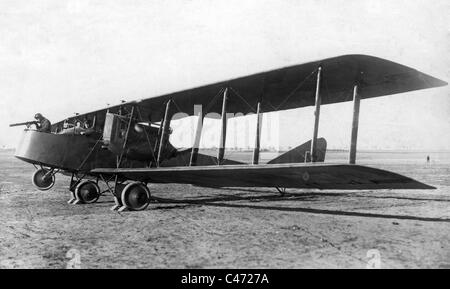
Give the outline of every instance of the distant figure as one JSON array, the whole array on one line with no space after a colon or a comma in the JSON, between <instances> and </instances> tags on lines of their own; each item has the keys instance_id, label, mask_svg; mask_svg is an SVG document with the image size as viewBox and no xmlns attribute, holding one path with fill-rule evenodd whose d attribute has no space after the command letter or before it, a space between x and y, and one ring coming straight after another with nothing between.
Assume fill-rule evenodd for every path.
<instances>
[{"instance_id":1,"label":"distant figure","mask_svg":"<svg viewBox=\"0 0 450 289\"><path fill-rule=\"evenodd\" d=\"M428 164L430 161L430 157L431 156L427 155L427 160Z\"/></svg>"},{"instance_id":2,"label":"distant figure","mask_svg":"<svg viewBox=\"0 0 450 289\"><path fill-rule=\"evenodd\" d=\"M41 132L45 132L50 133L51 131L51 124L49 120L45 118L42 114L38 113L36 113L34 118L38 121L37 125L36 123L37 131Z\"/></svg>"}]
</instances>

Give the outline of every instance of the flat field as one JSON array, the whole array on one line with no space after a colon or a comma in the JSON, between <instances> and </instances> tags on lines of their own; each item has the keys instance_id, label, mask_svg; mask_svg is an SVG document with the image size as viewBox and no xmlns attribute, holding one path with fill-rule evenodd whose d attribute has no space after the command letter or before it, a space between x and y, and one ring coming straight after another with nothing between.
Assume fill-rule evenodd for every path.
<instances>
[{"instance_id":1,"label":"flat field","mask_svg":"<svg viewBox=\"0 0 450 289\"><path fill-rule=\"evenodd\" d=\"M358 152L358 163L389 170L411 177L438 188L434 190L327 191L313 190L288 190L288 194L281 196L272 188L211 189L184 185L150 185L152 195L159 200L141 212L112 212L113 198L109 195L102 196L98 203L90 205L67 205L69 177L57 175L57 182L52 190L44 192L36 190L31 183L33 166L15 159L11 150L2 150L0 156L0 268L66 268L76 254L81 268L364 268L378 264L383 268L450 268L450 153L429 153L431 161L426 163L426 153ZM326 159L331 162L346 162L346 153L329 152ZM245 153L230 153L227 157L245 160L251 157ZM269 160L274 155L266 153L262 157Z\"/></svg>"}]
</instances>

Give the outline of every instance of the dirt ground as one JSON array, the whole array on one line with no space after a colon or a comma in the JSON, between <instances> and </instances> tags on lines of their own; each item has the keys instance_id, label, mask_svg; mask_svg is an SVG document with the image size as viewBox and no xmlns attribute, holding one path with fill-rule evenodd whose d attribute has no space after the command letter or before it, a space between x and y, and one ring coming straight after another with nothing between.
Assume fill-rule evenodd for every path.
<instances>
[{"instance_id":1,"label":"dirt ground","mask_svg":"<svg viewBox=\"0 0 450 289\"><path fill-rule=\"evenodd\" d=\"M111 195L102 196L98 203L90 205L67 205L69 178L58 175L55 187L47 192L38 191L30 184L34 167L15 159L12 151L0 151L0 268L66 268L77 257L76 262L83 268L364 268L378 264L383 268L450 268L450 167L448 162L435 161L431 163L402 160L377 166L415 178L430 185L436 186L437 190L417 191L409 190L349 191L288 190L288 194L282 197L273 189L208 189L185 185L150 185L152 194L159 199L159 203L152 203L146 211L117 213L109 210L113 203Z\"/></svg>"}]
</instances>

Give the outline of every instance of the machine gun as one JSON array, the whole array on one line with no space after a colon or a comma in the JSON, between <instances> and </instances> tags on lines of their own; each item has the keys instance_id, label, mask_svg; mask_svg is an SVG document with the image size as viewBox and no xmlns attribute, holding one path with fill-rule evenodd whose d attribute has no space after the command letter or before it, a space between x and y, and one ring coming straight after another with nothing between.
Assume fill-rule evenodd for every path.
<instances>
[{"instance_id":1,"label":"machine gun","mask_svg":"<svg viewBox=\"0 0 450 289\"><path fill-rule=\"evenodd\" d=\"M11 127L26 125L28 127L34 124L35 125L36 125L40 122L36 121L26 121L28 122L16 123L8 125Z\"/></svg>"}]
</instances>

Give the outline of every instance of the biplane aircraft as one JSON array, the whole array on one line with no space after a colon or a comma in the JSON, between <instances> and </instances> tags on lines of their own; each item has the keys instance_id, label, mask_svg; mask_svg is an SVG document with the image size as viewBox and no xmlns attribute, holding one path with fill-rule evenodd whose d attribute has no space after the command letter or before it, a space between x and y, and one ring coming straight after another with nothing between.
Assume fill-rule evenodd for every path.
<instances>
[{"instance_id":1,"label":"biplane aircraft","mask_svg":"<svg viewBox=\"0 0 450 289\"><path fill-rule=\"evenodd\" d=\"M180 183L208 187L273 187L283 193L286 188L303 188L359 190L364 189L429 189L434 187L392 172L355 164L360 101L364 99L447 85L444 81L391 61L367 55L345 55L260 73L160 96L129 102L71 117L53 124L51 133L40 132L27 127L15 152L16 157L38 168L32 177L33 184L40 190L49 190L55 182L55 174L59 172L72 176L69 186L72 197L69 203L95 203L101 194L109 192L115 197L115 210L144 210L152 200L148 183ZM261 117L263 113L297 108L315 106L315 121L311 140L281 155L265 164L259 164L260 136ZM321 105L338 103L353 101L353 119L350 143L349 162L342 164L329 164L325 163L326 140L318 137L319 120ZM252 164L246 164L224 158L227 127L227 113L240 113L247 114L252 112L257 114L256 136ZM194 105L201 105L203 109L199 115L192 149L178 150L169 142L171 120L175 114L182 113L186 116L194 115ZM220 144L216 158L198 153L203 121L209 112L221 115ZM100 182L105 184L106 190L102 192L99 186Z\"/></svg>"}]
</instances>

